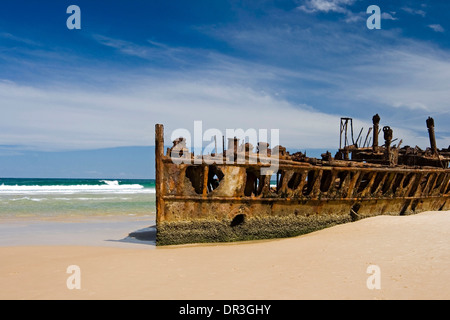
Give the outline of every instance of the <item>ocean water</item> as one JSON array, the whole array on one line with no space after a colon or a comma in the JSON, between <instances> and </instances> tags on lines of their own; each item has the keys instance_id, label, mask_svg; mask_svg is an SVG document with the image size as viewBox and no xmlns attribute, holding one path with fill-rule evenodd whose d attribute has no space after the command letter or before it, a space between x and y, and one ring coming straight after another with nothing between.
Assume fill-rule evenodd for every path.
<instances>
[{"instance_id":1,"label":"ocean water","mask_svg":"<svg viewBox=\"0 0 450 320\"><path fill-rule=\"evenodd\" d=\"M113 216L151 216L155 214L155 180L105 179L22 179L0 178L0 218L29 217L64 217L77 216L90 217Z\"/></svg>"}]
</instances>

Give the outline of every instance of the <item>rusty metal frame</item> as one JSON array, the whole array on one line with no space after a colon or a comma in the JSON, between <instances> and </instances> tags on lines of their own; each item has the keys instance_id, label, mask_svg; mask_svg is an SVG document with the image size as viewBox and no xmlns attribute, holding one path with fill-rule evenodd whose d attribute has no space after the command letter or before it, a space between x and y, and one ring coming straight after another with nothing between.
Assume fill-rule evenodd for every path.
<instances>
[{"instance_id":1,"label":"rusty metal frame","mask_svg":"<svg viewBox=\"0 0 450 320\"><path fill-rule=\"evenodd\" d=\"M155 128L157 239L158 245L198 242L230 241L290 236L309 232L336 224L381 214L400 215L411 214L428 210L450 210L450 176L448 150L435 148L434 131L434 122L427 120L432 149L421 151L407 147L401 149L391 145L392 129L385 129L385 146L378 146L379 118L377 114L373 120L373 146L360 148L344 143L334 158L327 154L322 155L323 159L307 158L300 153L291 155L284 151L280 154L276 186L271 186L270 175L260 175L260 169L269 166L259 153L245 148L240 148L246 161L242 163L228 163L214 164L214 159L226 159L227 153L200 156L201 160L190 163L174 164L170 156L172 151L182 140L174 141L174 146L164 154L164 128L158 123ZM235 160L238 146L236 141L232 141ZM188 160L196 158L182 147ZM410 165L410 161L419 162L422 166Z\"/></svg>"}]
</instances>

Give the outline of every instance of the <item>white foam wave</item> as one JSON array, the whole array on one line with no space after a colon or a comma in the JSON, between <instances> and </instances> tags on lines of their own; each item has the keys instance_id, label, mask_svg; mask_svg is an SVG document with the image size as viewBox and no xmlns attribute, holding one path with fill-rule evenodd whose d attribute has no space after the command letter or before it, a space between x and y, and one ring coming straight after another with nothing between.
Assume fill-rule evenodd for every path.
<instances>
[{"instance_id":1,"label":"white foam wave","mask_svg":"<svg viewBox=\"0 0 450 320\"><path fill-rule=\"evenodd\" d=\"M9 200L12 201L22 201L26 200L35 202L39 202L47 200L47 198L34 198L26 197L23 197L19 198L14 198Z\"/></svg>"},{"instance_id":2,"label":"white foam wave","mask_svg":"<svg viewBox=\"0 0 450 320\"><path fill-rule=\"evenodd\" d=\"M110 182L103 185L56 185L42 186L36 185L32 186L6 185L0 185L0 194L26 195L41 194L74 194L81 193L104 194L124 194L147 193L155 193L155 188L144 188L144 186L137 184L129 184L119 185L119 183L115 181L107 181Z\"/></svg>"},{"instance_id":3,"label":"white foam wave","mask_svg":"<svg viewBox=\"0 0 450 320\"><path fill-rule=\"evenodd\" d=\"M100 180L100 182L104 182L106 184L110 186L118 186L119 184L120 183L116 180Z\"/></svg>"}]
</instances>

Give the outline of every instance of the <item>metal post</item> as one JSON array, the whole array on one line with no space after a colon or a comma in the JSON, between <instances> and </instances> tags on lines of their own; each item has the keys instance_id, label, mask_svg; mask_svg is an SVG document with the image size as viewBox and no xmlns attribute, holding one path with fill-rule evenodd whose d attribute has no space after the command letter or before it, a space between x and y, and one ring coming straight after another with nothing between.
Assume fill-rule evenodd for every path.
<instances>
[{"instance_id":1,"label":"metal post","mask_svg":"<svg viewBox=\"0 0 450 320\"><path fill-rule=\"evenodd\" d=\"M156 205L156 220L157 224L164 220L164 211L163 188L163 173L164 141L164 126L161 124L156 124L155 127L155 171L155 175Z\"/></svg>"},{"instance_id":2,"label":"metal post","mask_svg":"<svg viewBox=\"0 0 450 320\"><path fill-rule=\"evenodd\" d=\"M391 144L393 136L393 130L388 126L384 126L383 128L385 143L385 149L386 147L385 154L385 158L391 165Z\"/></svg>"},{"instance_id":3,"label":"metal post","mask_svg":"<svg viewBox=\"0 0 450 320\"><path fill-rule=\"evenodd\" d=\"M372 147L374 152L377 152L378 148L378 142L379 126L380 118L378 114L377 114L372 117L373 124L373 143Z\"/></svg>"},{"instance_id":4,"label":"metal post","mask_svg":"<svg viewBox=\"0 0 450 320\"><path fill-rule=\"evenodd\" d=\"M435 134L434 127L434 119L430 117L428 117L428 119L426 121L427 126L429 135L430 142L430 146L434 155L438 154L437 153L437 150Z\"/></svg>"}]
</instances>

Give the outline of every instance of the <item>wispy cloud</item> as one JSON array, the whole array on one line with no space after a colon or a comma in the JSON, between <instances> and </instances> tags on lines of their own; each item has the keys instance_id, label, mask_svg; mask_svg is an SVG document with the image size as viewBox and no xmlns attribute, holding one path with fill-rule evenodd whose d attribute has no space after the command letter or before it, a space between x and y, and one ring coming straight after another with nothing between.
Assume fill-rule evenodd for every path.
<instances>
[{"instance_id":1,"label":"wispy cloud","mask_svg":"<svg viewBox=\"0 0 450 320\"><path fill-rule=\"evenodd\" d=\"M39 149L82 149L153 144L153 123L165 123L167 134L178 128L192 129L193 121L203 120L205 129L210 128L280 128L281 144L293 148L306 148L317 147L333 149L337 144L339 117L345 115L353 116L358 126L370 127L370 121L361 120L362 116L369 118L369 112L378 112L389 119L399 110L402 115L407 109L408 117L417 117L418 132L426 132L421 124L425 115L442 114L448 111L448 101L450 65L448 55L436 49L427 53L428 47L412 42L400 47L393 47L382 54L373 49L364 51L364 55L352 54L352 62L326 71L317 69L312 73L280 67L219 55L214 56L214 64L204 65L190 72L170 70L153 73L147 69L138 75L124 74L116 86L102 89L76 86L55 85L44 87L23 85L8 81L0 82L0 97L4 110L0 125L4 129L0 134L0 144L31 145ZM402 118L398 118L395 135L404 139L404 143L426 145L426 135L421 136L411 129L411 122L401 123ZM298 90L297 102L287 98L289 90ZM332 112L329 107L352 106ZM448 145L449 141L437 138L439 143ZM111 74L103 74L106 83ZM328 110L321 110L320 105L327 105ZM284 86L292 81L293 89ZM315 97L311 102L306 102L308 97ZM344 46L343 39L335 39ZM349 45L356 39L348 39ZM303 83L301 87L296 88L297 83Z\"/></svg>"},{"instance_id":2,"label":"wispy cloud","mask_svg":"<svg viewBox=\"0 0 450 320\"><path fill-rule=\"evenodd\" d=\"M12 33L4 32L0 32L0 38L1 38L28 45L33 46L40 46L42 45L38 42L37 41L11 34Z\"/></svg>"},{"instance_id":3,"label":"wispy cloud","mask_svg":"<svg viewBox=\"0 0 450 320\"><path fill-rule=\"evenodd\" d=\"M155 63L175 63L178 65L188 65L192 63L192 61L206 61L208 58L209 52L201 49L193 49L186 47L179 47L169 46L163 43L151 40L146 40L139 44L134 42L102 35L98 34L95 34L91 37L100 44L118 50L116 51L126 56L136 57Z\"/></svg>"},{"instance_id":4,"label":"wispy cloud","mask_svg":"<svg viewBox=\"0 0 450 320\"><path fill-rule=\"evenodd\" d=\"M441 33L445 32L445 29L439 24L431 24L427 26L433 30L433 31Z\"/></svg>"},{"instance_id":5,"label":"wispy cloud","mask_svg":"<svg viewBox=\"0 0 450 320\"><path fill-rule=\"evenodd\" d=\"M321 13L337 13L343 15L342 20L347 23L355 23L360 22L365 20L366 14L365 12L357 12L350 9L350 7L358 0L305 0L302 5L298 6L297 10L310 14Z\"/></svg>"},{"instance_id":6,"label":"wispy cloud","mask_svg":"<svg viewBox=\"0 0 450 320\"><path fill-rule=\"evenodd\" d=\"M269 61L284 67L277 70L269 70L279 76L270 83L275 87L280 84L279 79L287 79L279 89L322 112L332 112L344 114L363 114L369 117L370 110L376 110L402 126L405 133L412 127L417 128L419 134L424 133L422 121L429 115L442 115L441 119L447 118L450 72L449 53L445 50L426 42L404 38L395 30L385 29L383 33L369 37L355 28L356 32L350 34L341 23L330 22L326 25L310 25L307 29L291 26L287 29L269 26L264 26L259 29L231 30L216 30L215 34L233 47L250 52L261 61ZM283 76L282 70L288 70L292 73L290 77ZM289 82L299 84L291 88ZM418 135L409 133L410 138ZM393 12L391 17L396 18Z\"/></svg>"},{"instance_id":7,"label":"wispy cloud","mask_svg":"<svg viewBox=\"0 0 450 320\"><path fill-rule=\"evenodd\" d=\"M403 11L413 15L419 15L423 17L427 16L425 11L421 9L417 9L409 7L402 7L401 10L403 10Z\"/></svg>"},{"instance_id":8,"label":"wispy cloud","mask_svg":"<svg viewBox=\"0 0 450 320\"><path fill-rule=\"evenodd\" d=\"M122 40L101 35L97 34L93 34L93 38L101 44L115 49L125 54L142 58L149 58L152 54L151 49L145 46L138 45L129 41Z\"/></svg>"},{"instance_id":9,"label":"wispy cloud","mask_svg":"<svg viewBox=\"0 0 450 320\"><path fill-rule=\"evenodd\" d=\"M354 4L355 0L305 0L303 5L298 6L299 10L309 13L322 12L328 12L349 13L347 6Z\"/></svg>"},{"instance_id":10,"label":"wispy cloud","mask_svg":"<svg viewBox=\"0 0 450 320\"><path fill-rule=\"evenodd\" d=\"M395 17L395 12L387 13L389 12L382 12L381 17L382 19L389 20L397 20L399 19Z\"/></svg>"},{"instance_id":11,"label":"wispy cloud","mask_svg":"<svg viewBox=\"0 0 450 320\"><path fill-rule=\"evenodd\" d=\"M427 115L438 116L438 121L449 122L448 96L450 79L450 53L428 42L403 38L400 29L386 29L368 34L365 24L346 24L341 21L354 22L365 19L366 13L353 13L353 0L308 0L302 2L298 9L257 18L247 14L245 21L197 26L198 37L206 40L210 46L186 47L164 43L152 39L98 34L86 36L91 45L102 53L86 64L82 56L71 62L72 56L54 62L57 53L41 49L41 60L35 58L37 53L15 56L14 64L21 66L20 79L8 77L3 70L1 77L10 81L0 81L0 97L3 112L0 118L0 144L30 145L40 149L80 149L153 144L153 123L166 124L166 132L182 127L189 129L194 120L204 120L204 128L281 128L281 144L295 148L321 147L332 148L337 145L339 116L352 116L359 125L368 128L373 113L380 113L385 124L395 123L395 134L410 144L427 144L423 122ZM39 71L39 81L24 83L22 79L27 68L31 74ZM394 20L401 16L386 10L383 19ZM450 141L442 135L437 141L446 146ZM215 49L211 43L218 44L227 50ZM130 60L140 62L131 67Z\"/></svg>"},{"instance_id":12,"label":"wispy cloud","mask_svg":"<svg viewBox=\"0 0 450 320\"><path fill-rule=\"evenodd\" d=\"M370 64L351 70L346 77L345 95L354 95L354 103L368 105L374 105L384 112L400 126L404 128L417 128L418 133L424 133L423 128L424 119L428 116L435 116L444 122L448 117L449 103L447 98L450 87L450 66L448 53L439 50L419 43L411 43L402 47L392 48L378 55L376 64ZM447 130L445 125L438 128L441 132ZM448 144L450 141L444 141L444 145ZM358 73L362 77L355 78ZM366 74L366 79L361 75Z\"/></svg>"},{"instance_id":13,"label":"wispy cloud","mask_svg":"<svg viewBox=\"0 0 450 320\"><path fill-rule=\"evenodd\" d=\"M170 139L170 132L178 128L186 128L191 131L194 120L203 120L205 130L209 128L217 128L225 132L225 128L254 128L281 129L282 144L291 147L334 147L339 117L320 112L308 106L296 105L254 89L223 83L210 79L201 81L193 79L173 80L148 77L116 92L100 93L87 89L75 89L68 91L57 87L42 89L8 83L0 83L0 95L5 111L0 121L3 130L0 134L0 143L10 143L32 146L40 150L79 149L120 146L147 145L153 144L153 127L155 123L164 123Z\"/></svg>"}]
</instances>

